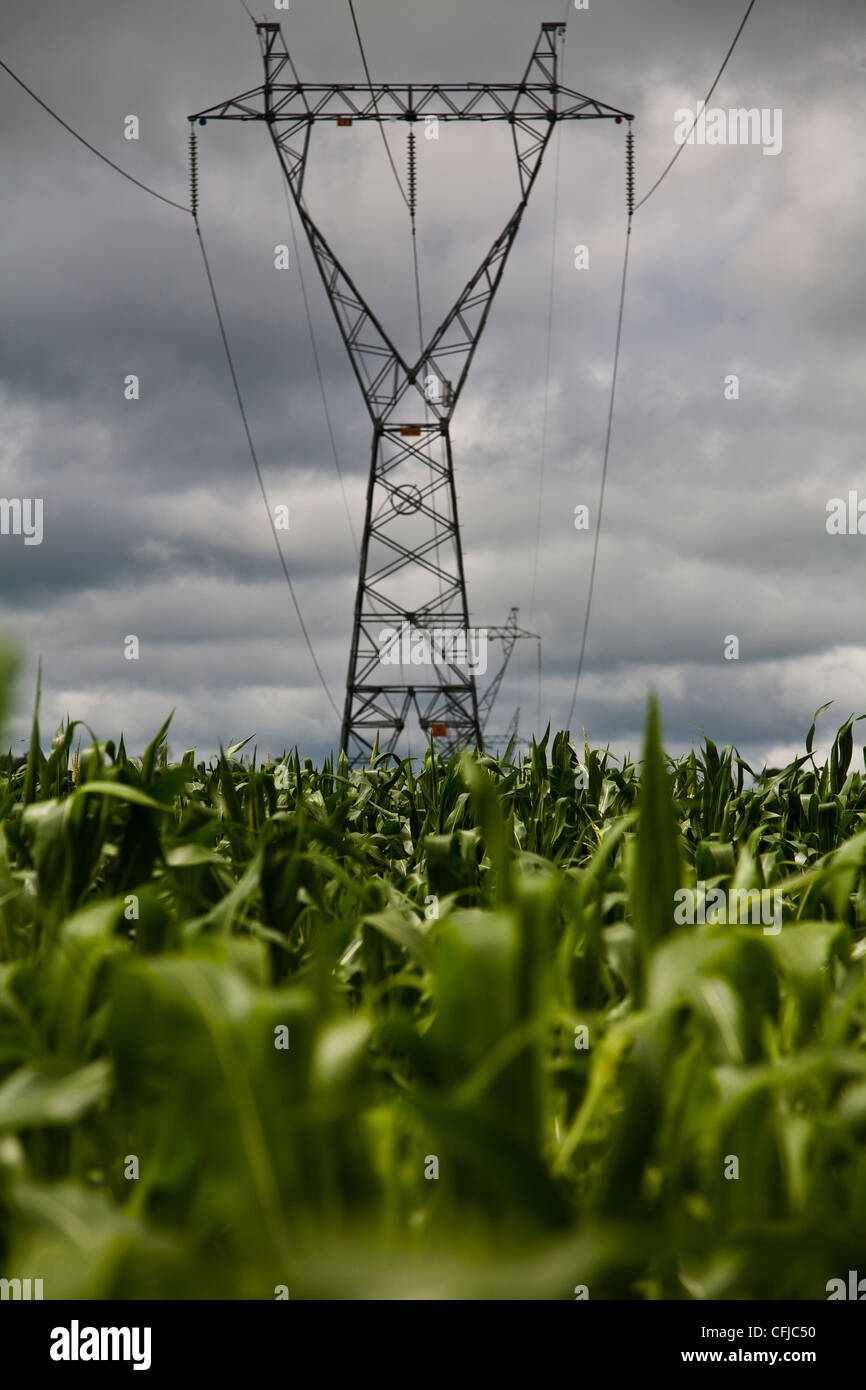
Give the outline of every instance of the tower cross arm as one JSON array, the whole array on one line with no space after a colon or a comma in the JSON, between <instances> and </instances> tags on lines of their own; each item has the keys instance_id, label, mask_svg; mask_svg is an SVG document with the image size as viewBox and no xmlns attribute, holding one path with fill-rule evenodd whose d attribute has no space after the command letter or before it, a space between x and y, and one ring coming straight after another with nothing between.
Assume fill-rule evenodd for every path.
<instances>
[{"instance_id":1,"label":"tower cross arm","mask_svg":"<svg viewBox=\"0 0 866 1390\"><path fill-rule=\"evenodd\" d=\"M473 120L486 122L545 117L553 121L588 119L633 119L632 114L556 83L387 84L327 84L274 82L192 114L190 120L227 119L231 120L340 121L348 117L356 121L421 121L434 116L438 121Z\"/></svg>"}]
</instances>

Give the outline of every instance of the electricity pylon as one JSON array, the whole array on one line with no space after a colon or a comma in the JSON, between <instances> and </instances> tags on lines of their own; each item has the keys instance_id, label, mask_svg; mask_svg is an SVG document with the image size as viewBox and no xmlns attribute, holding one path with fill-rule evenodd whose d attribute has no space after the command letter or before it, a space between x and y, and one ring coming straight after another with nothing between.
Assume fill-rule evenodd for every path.
<instances>
[{"instance_id":1,"label":"electricity pylon","mask_svg":"<svg viewBox=\"0 0 866 1390\"><path fill-rule=\"evenodd\" d=\"M632 116L558 84L558 45L566 29L563 23L544 23L521 82L513 83L315 84L299 82L278 23L256 23L266 76L263 85L189 117L201 124L212 119L266 122L372 421L373 437L341 742L352 765L368 758L378 737L382 751L393 751L413 707L422 730L455 746L482 743L483 696L479 701L474 670L447 636L469 631L469 617L449 426L556 123L563 120L599 119L632 120ZM329 245L306 205L303 184L315 122L395 121L424 122L503 121L511 126L520 190L518 206L417 360L404 359ZM383 633L404 630L447 635L434 640L449 659L436 661L422 655L422 664L382 664ZM408 644L396 643L403 659Z\"/></svg>"}]
</instances>

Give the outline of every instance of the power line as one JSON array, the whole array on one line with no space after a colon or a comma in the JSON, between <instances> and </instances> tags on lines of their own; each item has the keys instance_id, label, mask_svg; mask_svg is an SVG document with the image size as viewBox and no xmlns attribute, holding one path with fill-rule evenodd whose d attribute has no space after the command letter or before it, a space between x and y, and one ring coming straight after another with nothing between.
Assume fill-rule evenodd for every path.
<instances>
[{"instance_id":1,"label":"power line","mask_svg":"<svg viewBox=\"0 0 866 1390\"><path fill-rule=\"evenodd\" d=\"M548 304L545 380L538 501L532 584L530 602L530 624L534 613L542 522L544 483L546 463L553 320L555 274L558 222L560 165L562 130L560 125L557 131L554 177L554 196ZM565 54L571 5L570 0L566 0L565 14L563 21L565 28L562 51L562 73L564 79L565 67ZM538 722L540 727L541 693L541 647L539 641L538 694Z\"/></svg>"},{"instance_id":2,"label":"power line","mask_svg":"<svg viewBox=\"0 0 866 1390\"><path fill-rule=\"evenodd\" d=\"M305 641L319 679L337 718L341 717L316 656L296 595L280 543L255 447L252 438L234 363L232 356L198 217L194 214L195 227L227 362L243 426L258 482L267 511L279 560Z\"/></svg>"},{"instance_id":3,"label":"power line","mask_svg":"<svg viewBox=\"0 0 866 1390\"><path fill-rule=\"evenodd\" d=\"M17 84L42 108L69 133L99 159L141 189L161 201L186 213L191 213L191 209L166 197L134 177L112 161L82 136L50 107L4 62L0 59L0 65Z\"/></svg>"},{"instance_id":4,"label":"power line","mask_svg":"<svg viewBox=\"0 0 866 1390\"><path fill-rule=\"evenodd\" d=\"M282 188L288 216L296 262L298 269L304 307L314 362L320 390L328 435L353 545L357 556L360 551L349 506L330 413L312 317L308 297L299 246L291 203L285 181L283 181ZM239 1L256 28L258 24L244 0ZM297 72L290 57L289 61L296 81L299 81Z\"/></svg>"},{"instance_id":5,"label":"power line","mask_svg":"<svg viewBox=\"0 0 866 1390\"><path fill-rule=\"evenodd\" d=\"M628 167L628 188L629 212L618 316L612 382L602 472L597 523L595 533L590 578L576 678L567 723L570 728L577 699L584 661L594 588L609 456L622 327L633 212L640 208L659 187L686 145L684 139L659 177L640 201L633 205L633 165L630 156ZM738 29L704 101L704 107L709 102L724 72L754 7L755 0L750 0ZM691 127L693 131L698 117Z\"/></svg>"},{"instance_id":6,"label":"power line","mask_svg":"<svg viewBox=\"0 0 866 1390\"><path fill-rule=\"evenodd\" d=\"M340 714L326 682L311 642L282 551L250 430L208 258L195 207L184 206L166 197L126 172L79 134L49 106L1 59L0 65L27 94L80 143L103 162L130 182L161 201L193 217L199 244L229 369L243 425L259 485L266 507L280 563L311 658L328 699L338 719ZM192 173L194 205L196 200L196 174L194 158ZM314 343L314 355L321 382L320 365ZM333 435L325 401L326 415L333 445Z\"/></svg>"},{"instance_id":7,"label":"power line","mask_svg":"<svg viewBox=\"0 0 866 1390\"><path fill-rule=\"evenodd\" d=\"M725 69L754 6L756 0L750 0L748 7L716 77L704 101L704 107L708 103ZM636 205L635 211L641 207L658 187L672 167L684 148L688 137L680 144L665 169L643 198ZM688 135L694 130L698 117L696 117Z\"/></svg>"},{"instance_id":8,"label":"power line","mask_svg":"<svg viewBox=\"0 0 866 1390\"><path fill-rule=\"evenodd\" d=\"M377 125L382 137L389 162L402 198L409 212L411 221L414 273L420 345L422 353L424 347L419 264L417 250L414 187L414 150L412 157L413 163L411 177L413 186L408 197L404 188L395 164L387 138L382 120L377 118ZM354 7L353 0L348 0L349 7L360 53L374 109L378 118L379 112L372 81L371 74Z\"/></svg>"},{"instance_id":9,"label":"power line","mask_svg":"<svg viewBox=\"0 0 866 1390\"><path fill-rule=\"evenodd\" d=\"M414 130L410 129L408 137L408 198L407 202L410 218L417 321L419 340L419 352L423 354L425 345L419 260L417 236L417 179L416 142ZM440 602L443 596L443 581L441 569L441 553L439 540L437 535L434 551L437 575L437 584ZM431 499L435 492L435 480L432 462L428 460L428 477ZM428 423L431 415L430 403L425 389L424 412Z\"/></svg>"},{"instance_id":10,"label":"power line","mask_svg":"<svg viewBox=\"0 0 866 1390\"><path fill-rule=\"evenodd\" d=\"M577 672L568 718L566 724L570 728L577 698L584 661L594 588L610 447L625 298L632 216L629 212L622 275L612 379L599 499L598 514L595 531L591 569Z\"/></svg>"},{"instance_id":11,"label":"power line","mask_svg":"<svg viewBox=\"0 0 866 1390\"><path fill-rule=\"evenodd\" d=\"M340 714L325 680L310 639L282 551L252 438L216 292L212 274L196 211L164 196L128 173L86 140L37 95L6 63L0 60L0 65L27 94L69 133L99 159L130 182L164 203L193 216L212 299L244 429L259 484L266 507L279 559L305 640L317 673L336 716L340 719ZM316 353L317 371L319 365Z\"/></svg>"},{"instance_id":12,"label":"power line","mask_svg":"<svg viewBox=\"0 0 866 1390\"><path fill-rule=\"evenodd\" d=\"M301 289L313 356L321 395L328 434L335 466L339 481L347 519L356 555L359 554L358 542L349 506L332 423L308 297L303 271L298 240L291 205L284 181L282 186L288 214L296 263L298 267Z\"/></svg>"},{"instance_id":13,"label":"power line","mask_svg":"<svg viewBox=\"0 0 866 1390\"><path fill-rule=\"evenodd\" d=\"M352 20L366 77L377 118L379 117L378 107L373 89L372 80L360 31L354 7L353 0L348 0ZM377 119L377 125L380 131L389 161L402 198L408 208L409 202L394 161L381 119Z\"/></svg>"},{"instance_id":14,"label":"power line","mask_svg":"<svg viewBox=\"0 0 866 1390\"><path fill-rule=\"evenodd\" d=\"M542 426L539 487L536 532L530 605L530 624L533 618L536 591L542 520L544 482L546 461L551 367L554 295L558 220L561 127L557 131L554 182L553 226L549 282L544 400Z\"/></svg>"},{"instance_id":15,"label":"power line","mask_svg":"<svg viewBox=\"0 0 866 1390\"><path fill-rule=\"evenodd\" d=\"M377 123L394 177L410 216L415 295L419 340L419 351L423 353L425 344L424 339L420 274L416 227L415 165L414 133L410 132L409 142L410 156L409 181L409 194L405 191L394 161L382 121L378 118ZM349 7L360 53L375 112L379 115L371 74L354 7L353 0L348 0ZM442 579L440 571L440 547L437 539L435 551L440 599L442 595ZM429 420L429 402L425 400L425 417ZM432 489L433 481L433 470L430 464L428 471Z\"/></svg>"}]
</instances>

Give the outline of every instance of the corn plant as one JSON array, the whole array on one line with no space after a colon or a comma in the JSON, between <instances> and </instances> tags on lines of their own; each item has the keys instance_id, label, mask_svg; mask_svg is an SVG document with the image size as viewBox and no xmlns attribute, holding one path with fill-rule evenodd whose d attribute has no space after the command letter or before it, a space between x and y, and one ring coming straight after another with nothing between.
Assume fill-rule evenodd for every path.
<instances>
[{"instance_id":1,"label":"corn plant","mask_svg":"<svg viewBox=\"0 0 866 1390\"><path fill-rule=\"evenodd\" d=\"M783 769L757 771L711 741L678 760L664 755L657 708L651 704L639 763L547 733L525 756L439 755L350 769L343 756L315 766L295 749L273 761L244 740L209 760L167 758L168 720L139 757L69 721L41 751L37 701L27 762L0 759L0 1268L40 1271L47 1297L105 1298L444 1297L677 1299L824 1298L827 1281L856 1267L866 1245L866 782L852 767L855 719L846 719L823 766L813 757L814 721L802 757ZM677 896L701 893L736 901L773 893L781 918L772 930L741 913L682 924Z\"/></svg>"}]
</instances>

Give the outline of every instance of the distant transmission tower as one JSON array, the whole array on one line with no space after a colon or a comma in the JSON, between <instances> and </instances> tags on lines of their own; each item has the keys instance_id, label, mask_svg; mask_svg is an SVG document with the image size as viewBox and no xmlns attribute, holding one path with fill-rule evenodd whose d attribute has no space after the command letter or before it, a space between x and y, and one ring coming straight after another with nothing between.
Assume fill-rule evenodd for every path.
<instances>
[{"instance_id":1,"label":"distant transmission tower","mask_svg":"<svg viewBox=\"0 0 866 1390\"><path fill-rule=\"evenodd\" d=\"M214 119L266 122L372 420L373 440L341 741L352 765L367 760L378 736L381 751L393 751L413 709L425 734L445 741L447 746L482 745L483 722L491 702L479 696L472 667L453 655L460 645L444 645L452 660L421 665L382 664L383 631L458 634L470 629L449 425L557 120L632 119L629 114L558 85L558 45L566 29L563 23L544 23L522 80L518 83L420 84L314 84L285 80L296 75L278 23L257 23L265 71L264 85L189 117L202 123ZM437 121L500 121L511 126L521 195L518 206L454 305L415 362L405 361L314 222L304 199L304 178L315 122L394 121L417 123L435 117Z\"/></svg>"}]
</instances>

